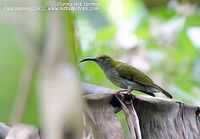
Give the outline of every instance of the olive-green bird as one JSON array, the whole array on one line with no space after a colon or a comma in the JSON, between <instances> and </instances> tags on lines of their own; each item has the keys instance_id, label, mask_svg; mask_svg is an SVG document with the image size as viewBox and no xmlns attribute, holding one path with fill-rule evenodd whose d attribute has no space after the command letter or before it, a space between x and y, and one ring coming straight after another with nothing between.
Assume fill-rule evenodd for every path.
<instances>
[{"instance_id":1,"label":"olive-green bird","mask_svg":"<svg viewBox=\"0 0 200 139\"><path fill-rule=\"evenodd\" d=\"M170 94L162 88L154 83L149 77L142 72L135 68L125 63L123 63L119 61L117 61L106 55L101 55L103 56L93 57L88 57L81 60L80 63L86 61L93 61L97 63L104 72L106 76L111 82L117 86L126 90L127 90L127 93L131 93L133 90L137 90L145 93L152 96L155 96L154 93L159 92L161 92L167 96L167 97L172 98L172 95Z\"/></svg>"}]
</instances>

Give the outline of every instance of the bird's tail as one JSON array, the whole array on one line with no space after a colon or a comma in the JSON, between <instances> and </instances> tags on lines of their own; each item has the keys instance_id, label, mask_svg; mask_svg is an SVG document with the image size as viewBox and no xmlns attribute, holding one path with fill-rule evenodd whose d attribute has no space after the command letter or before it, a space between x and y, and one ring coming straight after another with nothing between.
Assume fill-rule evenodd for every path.
<instances>
[{"instance_id":1,"label":"bird's tail","mask_svg":"<svg viewBox=\"0 0 200 139\"><path fill-rule=\"evenodd\" d=\"M168 98L172 98L172 95L165 90L159 86L155 84L154 83L154 87L162 91L162 93L166 95Z\"/></svg>"}]
</instances>

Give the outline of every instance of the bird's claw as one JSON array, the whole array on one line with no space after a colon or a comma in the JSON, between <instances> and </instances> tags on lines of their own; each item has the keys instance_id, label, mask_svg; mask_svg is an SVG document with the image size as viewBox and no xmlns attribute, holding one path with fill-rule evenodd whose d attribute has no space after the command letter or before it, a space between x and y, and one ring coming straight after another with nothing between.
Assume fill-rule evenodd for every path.
<instances>
[{"instance_id":1,"label":"bird's claw","mask_svg":"<svg viewBox=\"0 0 200 139\"><path fill-rule=\"evenodd\" d=\"M123 92L127 92L129 90L123 89L125 90L120 90L115 93L118 94L119 94Z\"/></svg>"},{"instance_id":2,"label":"bird's claw","mask_svg":"<svg viewBox=\"0 0 200 139\"><path fill-rule=\"evenodd\" d=\"M130 95L131 95L131 91L130 91L126 89L122 89L124 90L120 90L115 93L117 94L121 94L119 93ZM124 92L125 93L123 93L123 92Z\"/></svg>"}]
</instances>

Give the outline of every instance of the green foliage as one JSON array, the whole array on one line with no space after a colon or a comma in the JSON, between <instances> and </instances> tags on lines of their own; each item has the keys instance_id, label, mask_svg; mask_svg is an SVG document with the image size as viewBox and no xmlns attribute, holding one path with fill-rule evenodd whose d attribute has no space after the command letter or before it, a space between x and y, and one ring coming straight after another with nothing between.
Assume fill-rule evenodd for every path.
<instances>
[{"instance_id":1,"label":"green foliage","mask_svg":"<svg viewBox=\"0 0 200 139\"><path fill-rule=\"evenodd\" d=\"M15 98L17 94L19 82L21 78L21 71L25 63L25 55L23 51L20 43L18 40L17 35L14 28L11 26L3 24L1 24L0 27L0 97L0 109L1 111L0 116L0 120L3 121L8 121L12 110Z\"/></svg>"},{"instance_id":2,"label":"green foliage","mask_svg":"<svg viewBox=\"0 0 200 139\"><path fill-rule=\"evenodd\" d=\"M36 124L39 125L39 110L38 107L39 109L38 105L39 106L38 102L39 104L38 99L39 101L37 94L38 96L38 91L37 93L38 89L36 88L38 88L37 84L38 82L37 75L33 75L33 79L30 84L31 84L30 90L30 94L28 98L28 103L27 101L25 112L23 117L23 121L22 122L31 124L36 125Z\"/></svg>"},{"instance_id":3,"label":"green foliage","mask_svg":"<svg viewBox=\"0 0 200 139\"><path fill-rule=\"evenodd\" d=\"M150 10L149 12L149 16L155 16L155 17L160 19L163 20L168 20L175 16L176 14L177 13L173 10L166 7L168 6L165 5L163 6L157 7Z\"/></svg>"},{"instance_id":4,"label":"green foliage","mask_svg":"<svg viewBox=\"0 0 200 139\"><path fill-rule=\"evenodd\" d=\"M200 21L199 23L200 18L200 14L198 11L197 14L189 16L186 20L185 26L188 27L192 26L196 26L199 27L200 25Z\"/></svg>"},{"instance_id":5,"label":"green foliage","mask_svg":"<svg viewBox=\"0 0 200 139\"><path fill-rule=\"evenodd\" d=\"M166 0L163 5L152 6L156 1L127 0L119 1L96 0L101 4L99 11L86 11L82 12L78 11L74 12L62 13L63 22L62 26L65 31L65 43L70 45L69 52L74 63L77 63L77 60L89 56L95 56L103 54L106 54L117 59L126 60L131 65L134 58L144 58L147 62L149 67L143 71L149 73L150 77L155 77L156 81L172 93L176 100L192 103L200 105L197 101L200 97L196 92L200 91L200 82L194 80L193 74L193 69L198 56L199 56L199 49L192 42L187 33L188 28L193 27L200 27L200 12L198 11L189 16L181 14L176 9L170 8L166 5ZM24 49L26 48L19 38L16 29L17 25L13 26L12 24L0 24L0 107L1 111L0 116L0 121L8 121L13 107L14 102L18 92L22 71L29 56ZM152 33L152 26L157 30L156 25L152 24L152 19L158 21L158 24L164 25L172 20L175 20L179 18L184 18L185 20L183 26L174 37L175 41L166 45L158 42L156 37ZM80 65L80 71L83 77L83 81L117 89L120 89L113 85L105 76L101 69L94 62L88 62ZM31 82L30 94L23 121L27 123L38 123L38 112L37 85L37 76L36 72ZM38 30L35 35L37 41L36 46L42 48L47 32L46 24L50 21L47 18L48 12L43 12L39 14L38 13L40 22ZM125 48L119 41L117 37L121 32L125 34L130 32L126 37L131 34L135 36L138 42L143 42L134 45L132 48ZM124 119L122 114L118 114L119 118L123 123ZM41 5L46 5L47 1L41 1ZM87 48L82 44L88 44ZM173 29L169 27L167 31ZM144 64L140 63L141 68ZM90 35L91 38L85 36ZM136 91L133 93L141 93ZM165 34L169 33L161 32ZM122 33L121 37L124 37Z\"/></svg>"},{"instance_id":6,"label":"green foliage","mask_svg":"<svg viewBox=\"0 0 200 139\"><path fill-rule=\"evenodd\" d=\"M102 29L97 33L96 38L96 42L99 43L112 40L114 38L117 31L117 28L115 27L107 27L103 29Z\"/></svg>"}]
</instances>

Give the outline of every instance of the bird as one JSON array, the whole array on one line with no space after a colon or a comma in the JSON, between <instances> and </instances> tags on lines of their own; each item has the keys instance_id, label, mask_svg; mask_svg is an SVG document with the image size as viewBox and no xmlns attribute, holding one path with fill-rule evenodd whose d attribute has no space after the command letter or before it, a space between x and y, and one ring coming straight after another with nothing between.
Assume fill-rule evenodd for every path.
<instances>
[{"instance_id":1,"label":"bird","mask_svg":"<svg viewBox=\"0 0 200 139\"><path fill-rule=\"evenodd\" d=\"M84 58L78 62L81 63L87 61L92 61L98 64L99 66L104 72L107 78L115 85L123 89L123 90L118 91L121 92L127 91L127 94L131 94L132 91L135 90L145 93L151 96L155 97L155 94L153 93L161 92L169 98L172 98L172 95L162 88L153 82L153 80L142 72L136 68L132 66L122 62L115 60L109 56L107 55L99 55L101 56L93 57L88 57Z\"/></svg>"}]
</instances>

